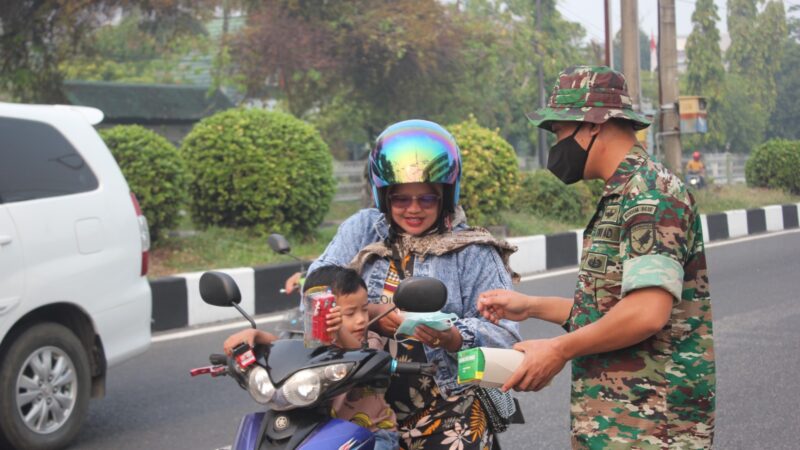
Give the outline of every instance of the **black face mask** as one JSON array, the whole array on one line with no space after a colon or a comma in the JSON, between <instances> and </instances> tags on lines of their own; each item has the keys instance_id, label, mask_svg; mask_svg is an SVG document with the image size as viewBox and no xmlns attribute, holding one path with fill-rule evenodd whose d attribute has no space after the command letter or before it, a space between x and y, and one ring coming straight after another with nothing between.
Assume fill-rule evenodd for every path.
<instances>
[{"instance_id":1,"label":"black face mask","mask_svg":"<svg viewBox=\"0 0 800 450\"><path fill-rule=\"evenodd\" d=\"M549 151L547 168L557 177L566 184L573 184L582 179L589 152L597 136L593 136L586 151L582 148L575 138L583 123L581 123L570 136L556 143Z\"/></svg>"}]
</instances>

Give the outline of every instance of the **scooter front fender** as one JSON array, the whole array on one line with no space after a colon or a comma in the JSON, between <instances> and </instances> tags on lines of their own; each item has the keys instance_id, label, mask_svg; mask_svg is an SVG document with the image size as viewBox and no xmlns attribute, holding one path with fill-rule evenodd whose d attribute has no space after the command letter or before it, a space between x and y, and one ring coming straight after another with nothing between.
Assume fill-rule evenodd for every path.
<instances>
[{"instance_id":1,"label":"scooter front fender","mask_svg":"<svg viewBox=\"0 0 800 450\"><path fill-rule=\"evenodd\" d=\"M269 411L248 414L242 418L232 450L252 450L285 449L320 450L340 449L347 450L372 450L374 446L374 435L368 430L351 422L317 415L313 413L296 411L284 413Z\"/></svg>"},{"instance_id":2,"label":"scooter front fender","mask_svg":"<svg viewBox=\"0 0 800 450\"><path fill-rule=\"evenodd\" d=\"M265 413L263 412L249 414L243 417L238 428L235 441L232 450L253 450L257 449L261 440L262 429L264 422Z\"/></svg>"}]
</instances>

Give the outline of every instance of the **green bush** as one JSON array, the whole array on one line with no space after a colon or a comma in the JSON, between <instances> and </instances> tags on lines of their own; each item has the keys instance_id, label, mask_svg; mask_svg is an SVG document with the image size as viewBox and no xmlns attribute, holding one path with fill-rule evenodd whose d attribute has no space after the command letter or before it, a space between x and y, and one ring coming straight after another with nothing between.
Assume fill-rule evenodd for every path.
<instances>
[{"instance_id":1,"label":"green bush","mask_svg":"<svg viewBox=\"0 0 800 450\"><path fill-rule=\"evenodd\" d=\"M572 223L584 222L594 211L599 195L595 195L592 189L596 183L591 183L580 182L573 185L567 186L547 170L539 170L523 173L520 188L515 198L514 206L516 210L523 211L544 218L549 218Z\"/></svg>"},{"instance_id":2,"label":"green bush","mask_svg":"<svg viewBox=\"0 0 800 450\"><path fill-rule=\"evenodd\" d=\"M796 194L800 194L800 141L796 141L780 139L773 139L758 146L751 154L745 166L746 181L749 186L781 189Z\"/></svg>"},{"instance_id":3,"label":"green bush","mask_svg":"<svg viewBox=\"0 0 800 450\"><path fill-rule=\"evenodd\" d=\"M461 182L460 203L464 208L471 225L485 225L497 223L499 211L510 208L514 195L518 188L519 169L514 148L498 134L497 130L490 130L479 126L475 118L471 117L464 122L448 127L455 138L462 153L463 167Z\"/></svg>"},{"instance_id":4,"label":"green bush","mask_svg":"<svg viewBox=\"0 0 800 450\"><path fill-rule=\"evenodd\" d=\"M192 178L189 186L193 215L199 224L233 227L252 227L261 231L304 235L312 233L322 221L330 206L335 184L332 172L332 158L327 146L314 127L288 114L255 109L231 109L207 118L198 123L184 140L181 149L189 167Z\"/></svg>"},{"instance_id":5,"label":"green bush","mask_svg":"<svg viewBox=\"0 0 800 450\"><path fill-rule=\"evenodd\" d=\"M165 138L154 132L137 125L119 126L99 131L101 136L117 161L131 189L136 195L149 226L151 237L155 242L163 232L174 227L177 222L179 210L186 198L187 169L179 151Z\"/></svg>"}]
</instances>

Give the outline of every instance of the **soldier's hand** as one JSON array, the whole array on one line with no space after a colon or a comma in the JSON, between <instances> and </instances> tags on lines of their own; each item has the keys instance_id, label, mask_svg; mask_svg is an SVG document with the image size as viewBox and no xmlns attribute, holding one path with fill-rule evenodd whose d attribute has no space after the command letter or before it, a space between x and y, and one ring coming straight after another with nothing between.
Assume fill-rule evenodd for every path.
<instances>
[{"instance_id":1,"label":"soldier's hand","mask_svg":"<svg viewBox=\"0 0 800 450\"><path fill-rule=\"evenodd\" d=\"M477 306L479 312L488 320L496 324L502 319L507 319L517 321L522 321L528 318L529 297L523 294L510 290L499 289L485 292L479 295Z\"/></svg>"},{"instance_id":2,"label":"soldier's hand","mask_svg":"<svg viewBox=\"0 0 800 450\"><path fill-rule=\"evenodd\" d=\"M501 388L504 392L512 389L519 391L538 391L549 385L551 381L563 368L567 361L558 345L554 339L545 339L541 340L530 340L521 342L514 345L514 349L526 353L521 364Z\"/></svg>"}]
</instances>

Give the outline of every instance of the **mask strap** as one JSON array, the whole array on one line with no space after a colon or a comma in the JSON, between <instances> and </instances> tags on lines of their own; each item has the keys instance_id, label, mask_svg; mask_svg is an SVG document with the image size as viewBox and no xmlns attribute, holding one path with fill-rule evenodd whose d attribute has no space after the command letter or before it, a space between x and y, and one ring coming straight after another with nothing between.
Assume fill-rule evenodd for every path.
<instances>
[{"instance_id":1,"label":"mask strap","mask_svg":"<svg viewBox=\"0 0 800 450\"><path fill-rule=\"evenodd\" d=\"M599 133L594 135L590 141L588 148L586 150L587 154L590 151L595 141L599 134ZM574 140L574 138L580 129L586 122L580 122L579 126L576 129L571 136Z\"/></svg>"},{"instance_id":2,"label":"mask strap","mask_svg":"<svg viewBox=\"0 0 800 450\"><path fill-rule=\"evenodd\" d=\"M595 141L599 134L600 133L596 134L595 134L590 141L590 143L586 151L587 151L587 155L591 149Z\"/></svg>"}]
</instances>

